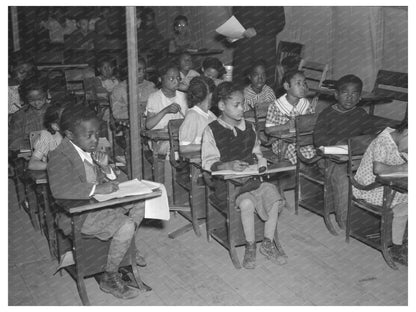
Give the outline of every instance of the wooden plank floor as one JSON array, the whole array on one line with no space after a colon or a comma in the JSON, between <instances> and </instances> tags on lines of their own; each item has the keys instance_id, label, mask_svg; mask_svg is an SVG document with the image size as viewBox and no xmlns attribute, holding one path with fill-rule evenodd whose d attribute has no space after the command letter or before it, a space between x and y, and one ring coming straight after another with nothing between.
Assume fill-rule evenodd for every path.
<instances>
[{"instance_id":1,"label":"wooden plank floor","mask_svg":"<svg viewBox=\"0 0 416 312\"><path fill-rule=\"evenodd\" d=\"M204 226L200 227L204 236L198 237L191 231L173 240L167 237L167 233L187 223L181 216L172 216L169 222L149 222L139 230L142 238L140 248L147 258L148 266L140 271L143 280L152 287L153 291L141 294L135 299L123 301L102 292L93 278L86 279L86 286L92 305L179 305L281 305L285 306L340 305L395 305L404 306L408 304L408 268L400 265L398 271L391 270L384 262L381 253L353 239L347 245L343 232L338 236L333 236L327 231L322 218L300 208L299 216L286 209L279 220L279 234L282 245L289 257L287 264L282 266L271 263L258 253L256 270L235 270L226 250L215 241L207 242ZM26 214L17 207L14 189L9 181L9 305L16 306L63 305L82 305L75 284L67 273L53 275L58 262L50 258L46 240L40 233L34 231ZM238 249L239 258L243 258L244 246ZM287 195L293 206L293 193L288 191Z\"/></svg>"}]
</instances>

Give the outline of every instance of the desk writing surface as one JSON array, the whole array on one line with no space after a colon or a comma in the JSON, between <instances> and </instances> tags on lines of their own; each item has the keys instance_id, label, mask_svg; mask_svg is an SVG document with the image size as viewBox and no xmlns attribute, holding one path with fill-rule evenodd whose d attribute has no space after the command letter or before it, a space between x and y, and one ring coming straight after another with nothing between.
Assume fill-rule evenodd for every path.
<instances>
[{"instance_id":1,"label":"desk writing surface","mask_svg":"<svg viewBox=\"0 0 416 312\"><path fill-rule=\"evenodd\" d=\"M269 136L292 142L293 142L296 136L296 132L290 132L289 129L285 129L287 130L277 131L273 131L273 132L269 134Z\"/></svg>"},{"instance_id":2,"label":"desk writing surface","mask_svg":"<svg viewBox=\"0 0 416 312\"><path fill-rule=\"evenodd\" d=\"M388 176L390 177L385 177L377 175L376 177L376 181L385 186L388 186L395 190L403 193L407 193L408 189L408 178L406 177L394 177Z\"/></svg>"},{"instance_id":3,"label":"desk writing surface","mask_svg":"<svg viewBox=\"0 0 416 312\"><path fill-rule=\"evenodd\" d=\"M166 141L169 140L169 133L164 129L159 129L155 130L142 130L142 135L150 139L155 141L164 140Z\"/></svg>"},{"instance_id":4,"label":"desk writing surface","mask_svg":"<svg viewBox=\"0 0 416 312\"><path fill-rule=\"evenodd\" d=\"M192 163L201 164L201 152L199 151L195 151L197 152L192 152L180 153L180 156L184 158L186 160Z\"/></svg>"},{"instance_id":5,"label":"desk writing surface","mask_svg":"<svg viewBox=\"0 0 416 312\"><path fill-rule=\"evenodd\" d=\"M135 201L143 200L153 198L161 195L162 193L160 189L151 191L153 193L146 194L113 199L106 201L102 202L98 202L94 199L84 200L75 200L61 199L57 199L57 204L62 207L66 211L70 213L70 214L79 213L92 210L99 208L108 207L130 202Z\"/></svg>"},{"instance_id":6,"label":"desk writing surface","mask_svg":"<svg viewBox=\"0 0 416 312\"><path fill-rule=\"evenodd\" d=\"M284 172L288 171L292 171L296 169L296 165L289 164L286 162L281 162L279 163L270 165L265 172L260 173L256 173L255 176L259 176L266 175L274 173ZM243 175L236 174L233 174L231 175L225 175L223 176L224 180L228 180L240 178L245 177L249 177L250 175L241 174Z\"/></svg>"},{"instance_id":7,"label":"desk writing surface","mask_svg":"<svg viewBox=\"0 0 416 312\"><path fill-rule=\"evenodd\" d=\"M200 49L190 49L186 50L190 55L197 56L204 56L211 55L222 54L224 50L220 49L208 49L202 48ZM178 55L182 53L182 51L176 51L172 52L169 52L170 55Z\"/></svg>"}]
</instances>

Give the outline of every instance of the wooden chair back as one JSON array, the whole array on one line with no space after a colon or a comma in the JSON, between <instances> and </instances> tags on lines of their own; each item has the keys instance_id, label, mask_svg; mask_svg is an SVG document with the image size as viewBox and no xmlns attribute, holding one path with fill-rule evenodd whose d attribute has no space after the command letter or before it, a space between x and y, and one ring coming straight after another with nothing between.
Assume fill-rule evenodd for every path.
<instances>
[{"instance_id":1,"label":"wooden chair back","mask_svg":"<svg viewBox=\"0 0 416 312\"><path fill-rule=\"evenodd\" d=\"M280 41L279 42L277 48L277 64L281 64L282 60L287 57L290 56L297 56L302 57L303 55L304 49L304 45L296 42Z\"/></svg>"},{"instance_id":2,"label":"wooden chair back","mask_svg":"<svg viewBox=\"0 0 416 312\"><path fill-rule=\"evenodd\" d=\"M310 88L313 89L318 89L322 87L322 84L326 77L329 68L328 64L318 63L319 62L308 61L304 59L302 59L299 65L299 70L305 71L304 72L309 89Z\"/></svg>"},{"instance_id":3,"label":"wooden chair back","mask_svg":"<svg viewBox=\"0 0 416 312\"><path fill-rule=\"evenodd\" d=\"M307 115L301 115L296 117L295 119L296 135L297 149L298 149L303 146L309 145L313 145L313 133L314 129L318 116L317 114L311 114Z\"/></svg>"},{"instance_id":4,"label":"wooden chair back","mask_svg":"<svg viewBox=\"0 0 416 312\"><path fill-rule=\"evenodd\" d=\"M396 105L406 105L406 111L407 113L408 91L408 73L404 73L385 70L379 70L374 86L373 93L378 96L384 97L388 97L392 98L392 102L395 102ZM374 114L375 105L374 104L369 107L369 114L372 115Z\"/></svg>"},{"instance_id":5,"label":"wooden chair back","mask_svg":"<svg viewBox=\"0 0 416 312\"><path fill-rule=\"evenodd\" d=\"M183 168L186 164L186 162L180 159L179 154L179 130L184 120L185 119L173 119L168 122L169 144L170 142L170 161L173 167L178 168Z\"/></svg>"}]
</instances>

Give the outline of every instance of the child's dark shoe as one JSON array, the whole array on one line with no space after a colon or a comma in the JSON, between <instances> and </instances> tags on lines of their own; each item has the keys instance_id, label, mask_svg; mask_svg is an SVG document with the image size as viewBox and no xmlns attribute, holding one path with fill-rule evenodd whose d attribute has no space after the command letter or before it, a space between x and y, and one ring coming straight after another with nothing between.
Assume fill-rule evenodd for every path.
<instances>
[{"instance_id":1,"label":"child's dark shoe","mask_svg":"<svg viewBox=\"0 0 416 312\"><path fill-rule=\"evenodd\" d=\"M255 242L253 243L247 243L245 248L245 252L242 266L247 269L253 269L255 268L256 256L256 244Z\"/></svg>"},{"instance_id":2,"label":"child's dark shoe","mask_svg":"<svg viewBox=\"0 0 416 312\"><path fill-rule=\"evenodd\" d=\"M393 245L389 250L392 258L394 262L396 262L402 265L407 266L408 264L408 259L407 250L406 246L402 245L397 245L393 244Z\"/></svg>"},{"instance_id":3,"label":"child's dark shoe","mask_svg":"<svg viewBox=\"0 0 416 312\"><path fill-rule=\"evenodd\" d=\"M131 299L136 297L140 294L138 289L128 287L125 282L121 278L121 274L117 272L105 272L101 278L100 284L100 288L103 292L110 293L116 297L122 299Z\"/></svg>"},{"instance_id":4,"label":"child's dark shoe","mask_svg":"<svg viewBox=\"0 0 416 312\"><path fill-rule=\"evenodd\" d=\"M280 265L287 263L286 257L282 255L280 255L277 249L275 244L272 240L268 238L264 238L259 250L261 254L262 254L269 260Z\"/></svg>"}]
</instances>

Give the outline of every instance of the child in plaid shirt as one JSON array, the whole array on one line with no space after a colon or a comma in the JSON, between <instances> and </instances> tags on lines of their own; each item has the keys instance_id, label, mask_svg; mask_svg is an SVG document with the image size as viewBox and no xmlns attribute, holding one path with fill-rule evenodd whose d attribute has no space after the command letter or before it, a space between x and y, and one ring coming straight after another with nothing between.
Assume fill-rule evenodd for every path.
<instances>
[{"instance_id":1,"label":"child in plaid shirt","mask_svg":"<svg viewBox=\"0 0 416 312\"><path fill-rule=\"evenodd\" d=\"M244 89L244 97L245 111L252 109L257 108L258 105L265 104L269 105L273 103L276 99L274 92L266 83L266 63L262 60L257 60L252 66L248 77L250 81L250 85L246 86Z\"/></svg>"},{"instance_id":2,"label":"child in plaid shirt","mask_svg":"<svg viewBox=\"0 0 416 312\"><path fill-rule=\"evenodd\" d=\"M295 70L286 73L283 78L283 86L287 93L282 96L269 106L266 119L265 131L267 135L277 131L283 131L290 128L290 119L300 115L314 114L316 103L311 103L304 97L308 90L304 75L302 71ZM285 155L282 156L287 159L293 164L297 163L295 142L288 145ZM312 158L315 154L315 150L312 144L301 148L300 150L303 156L307 158ZM278 140L272 143L272 151L279 156L281 143Z\"/></svg>"}]
</instances>

